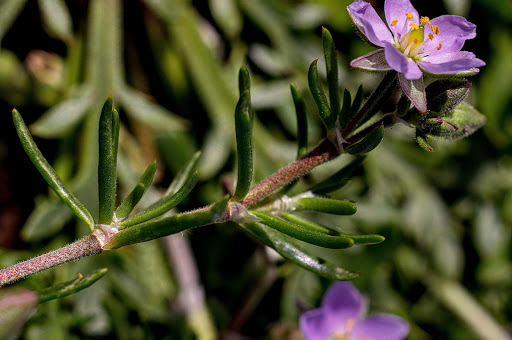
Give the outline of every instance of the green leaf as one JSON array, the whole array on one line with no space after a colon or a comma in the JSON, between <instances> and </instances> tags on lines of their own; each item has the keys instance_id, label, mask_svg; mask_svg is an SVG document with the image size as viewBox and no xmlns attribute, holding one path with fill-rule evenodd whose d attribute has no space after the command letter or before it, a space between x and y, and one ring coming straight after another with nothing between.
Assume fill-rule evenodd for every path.
<instances>
[{"instance_id":1,"label":"green leaf","mask_svg":"<svg viewBox=\"0 0 512 340\"><path fill-rule=\"evenodd\" d=\"M384 128L381 124L366 135L362 140L352 145L347 148L347 152L353 155L358 155L370 152L378 146L382 140L384 135Z\"/></svg>"},{"instance_id":2,"label":"green leaf","mask_svg":"<svg viewBox=\"0 0 512 340\"><path fill-rule=\"evenodd\" d=\"M161 130L171 132L178 131L182 131L187 127L187 122L173 113L150 100L150 97L141 92L127 87L123 87L116 93L122 106L131 117L146 124L156 130Z\"/></svg>"},{"instance_id":3,"label":"green leaf","mask_svg":"<svg viewBox=\"0 0 512 340\"><path fill-rule=\"evenodd\" d=\"M376 234L358 235L351 234L339 233L341 236L352 239L353 240L355 245L368 245L377 244L382 242L385 241L385 237Z\"/></svg>"},{"instance_id":4,"label":"green leaf","mask_svg":"<svg viewBox=\"0 0 512 340\"><path fill-rule=\"evenodd\" d=\"M192 157L186 165L176 175L166 191L163 197L170 195L175 194L178 189L183 186L189 177L192 176L193 172L196 171L196 168L202 153L198 150Z\"/></svg>"},{"instance_id":5,"label":"green leaf","mask_svg":"<svg viewBox=\"0 0 512 340\"><path fill-rule=\"evenodd\" d=\"M429 118L424 120L421 125L421 130L423 134L427 134L433 137L437 137L455 140L468 136L483 126L486 122L486 118L469 104L462 102L454 109L439 117Z\"/></svg>"},{"instance_id":6,"label":"green leaf","mask_svg":"<svg viewBox=\"0 0 512 340\"><path fill-rule=\"evenodd\" d=\"M123 201L116 210L115 214L116 220L124 220L128 216L138 203L149 187L152 182L157 168L156 161L153 161L148 167L140 178L136 186L130 193Z\"/></svg>"},{"instance_id":7,"label":"green leaf","mask_svg":"<svg viewBox=\"0 0 512 340\"><path fill-rule=\"evenodd\" d=\"M52 300L64 297L78 292L90 286L100 279L105 275L108 270L107 268L103 268L85 276L80 275L77 279L68 281L39 291L37 293L39 297L39 302L42 303Z\"/></svg>"},{"instance_id":8,"label":"green leaf","mask_svg":"<svg viewBox=\"0 0 512 340\"><path fill-rule=\"evenodd\" d=\"M295 108L297 120L297 139L298 143L297 160L307 153L308 143L308 129L307 122L306 105L302 97L293 83L290 82L290 88Z\"/></svg>"},{"instance_id":9,"label":"green leaf","mask_svg":"<svg viewBox=\"0 0 512 340\"><path fill-rule=\"evenodd\" d=\"M361 167L362 163L366 156L357 156L354 160L332 175L326 179L312 186L309 190L315 193L324 195L338 190L347 184L353 172L357 169Z\"/></svg>"},{"instance_id":10,"label":"green leaf","mask_svg":"<svg viewBox=\"0 0 512 340\"><path fill-rule=\"evenodd\" d=\"M249 90L247 89L242 94L236 107L235 114L236 144L237 142L237 167L238 171L236 188L233 196L233 200L240 201L247 195L251 185L253 170L253 160L252 156L253 152L252 147L252 116L251 99Z\"/></svg>"},{"instance_id":11,"label":"green leaf","mask_svg":"<svg viewBox=\"0 0 512 340\"><path fill-rule=\"evenodd\" d=\"M337 55L335 47L332 36L328 29L322 27L322 37L325 60L326 64L327 76L327 81L329 90L330 108L332 114L338 113L340 110L340 102L339 89L338 72Z\"/></svg>"},{"instance_id":12,"label":"green leaf","mask_svg":"<svg viewBox=\"0 0 512 340\"><path fill-rule=\"evenodd\" d=\"M450 78L446 79L438 80L426 87L427 104L428 110L443 113L447 112L455 108L468 94L472 84L465 79L455 78Z\"/></svg>"},{"instance_id":13,"label":"green leaf","mask_svg":"<svg viewBox=\"0 0 512 340\"><path fill-rule=\"evenodd\" d=\"M357 210L355 203L350 201L340 200L322 197L298 197L293 199L293 205L296 210L309 210L332 214L341 215L350 215L354 214Z\"/></svg>"},{"instance_id":14,"label":"green leaf","mask_svg":"<svg viewBox=\"0 0 512 340\"><path fill-rule=\"evenodd\" d=\"M101 114L99 124L99 149L98 172L99 213L98 224L111 224L115 208L116 190L116 176L118 135L119 131L119 120L117 112L112 109L112 98L108 98L104 104Z\"/></svg>"},{"instance_id":15,"label":"green leaf","mask_svg":"<svg viewBox=\"0 0 512 340\"><path fill-rule=\"evenodd\" d=\"M397 105L397 116L400 117L404 117L409 111L411 107L411 102L407 96L403 95L399 100L398 104Z\"/></svg>"},{"instance_id":16,"label":"green leaf","mask_svg":"<svg viewBox=\"0 0 512 340\"><path fill-rule=\"evenodd\" d=\"M230 197L225 197L215 203L210 207L203 209L186 213L178 214L155 221L151 221L133 226L120 231L112 237L110 241L103 246L104 249L112 249L121 247L126 245L143 242L173 234L192 228L215 223L222 216Z\"/></svg>"},{"instance_id":17,"label":"green leaf","mask_svg":"<svg viewBox=\"0 0 512 340\"><path fill-rule=\"evenodd\" d=\"M362 85L360 85L357 91L351 106L350 109L349 117L349 121L354 117L361 108L362 107L363 99L363 89Z\"/></svg>"},{"instance_id":18,"label":"green leaf","mask_svg":"<svg viewBox=\"0 0 512 340\"><path fill-rule=\"evenodd\" d=\"M86 115L88 110L92 105L94 101L94 97L92 89L89 87L82 87L77 89L74 95L53 107L47 111L35 122L30 127L34 135L46 138L61 138L69 134L73 131Z\"/></svg>"},{"instance_id":19,"label":"green leaf","mask_svg":"<svg viewBox=\"0 0 512 340\"><path fill-rule=\"evenodd\" d=\"M59 176L43 156L31 136L21 116L16 109L13 109L12 116L19 137L23 147L28 156L49 185L62 200L70 207L74 214L88 225L92 231L94 228L95 222L90 212L85 207L63 183Z\"/></svg>"},{"instance_id":20,"label":"green leaf","mask_svg":"<svg viewBox=\"0 0 512 340\"><path fill-rule=\"evenodd\" d=\"M356 110L352 110L351 107L351 96L350 92L346 89L344 91L343 104L338 117L340 125L341 128L345 127L348 122L353 118L353 115L358 111ZM363 88L360 85L359 89ZM362 90L361 92L361 99L362 97ZM349 115L352 114L352 116Z\"/></svg>"},{"instance_id":21,"label":"green leaf","mask_svg":"<svg viewBox=\"0 0 512 340\"><path fill-rule=\"evenodd\" d=\"M314 60L309 68L308 77L308 81L310 90L319 112L321 120L325 127L329 130L333 127L336 116L332 114L327 99L325 92L318 76L317 68L317 64L318 60Z\"/></svg>"},{"instance_id":22,"label":"green leaf","mask_svg":"<svg viewBox=\"0 0 512 340\"><path fill-rule=\"evenodd\" d=\"M312 254L299 245L297 240L291 237L281 233L276 230L261 224L255 223L250 223L241 225L244 230L266 245L277 251L280 255L304 268L330 280L351 280L359 277L359 275L343 269L332 263Z\"/></svg>"},{"instance_id":23,"label":"green leaf","mask_svg":"<svg viewBox=\"0 0 512 340\"><path fill-rule=\"evenodd\" d=\"M69 42L72 37L72 20L69 12L66 6L65 1L61 0L40 0L38 1L44 25L49 34L54 37L58 38L67 42Z\"/></svg>"},{"instance_id":24,"label":"green leaf","mask_svg":"<svg viewBox=\"0 0 512 340\"><path fill-rule=\"evenodd\" d=\"M335 249L343 249L351 247L354 243L351 239L340 236L329 235L328 233L315 230L307 229L300 225L293 223L256 211L250 211L263 221L260 222L283 233L301 241L326 248Z\"/></svg>"},{"instance_id":25,"label":"green leaf","mask_svg":"<svg viewBox=\"0 0 512 340\"><path fill-rule=\"evenodd\" d=\"M25 4L27 0L2 0L0 3L0 42L8 30L13 22L15 21Z\"/></svg>"},{"instance_id":26,"label":"green leaf","mask_svg":"<svg viewBox=\"0 0 512 340\"><path fill-rule=\"evenodd\" d=\"M239 71L239 96L241 97L244 92L251 89L250 88L251 83L250 80L250 76L249 72L245 66L242 66Z\"/></svg>"},{"instance_id":27,"label":"green leaf","mask_svg":"<svg viewBox=\"0 0 512 340\"><path fill-rule=\"evenodd\" d=\"M165 197L154 203L148 207L143 211L127 219L119 224L120 227L127 228L132 226L138 224L148 221L157 217L165 213L180 203L190 192L193 188L197 182L199 177L199 172L197 171L191 175L185 183L174 195Z\"/></svg>"}]
</instances>

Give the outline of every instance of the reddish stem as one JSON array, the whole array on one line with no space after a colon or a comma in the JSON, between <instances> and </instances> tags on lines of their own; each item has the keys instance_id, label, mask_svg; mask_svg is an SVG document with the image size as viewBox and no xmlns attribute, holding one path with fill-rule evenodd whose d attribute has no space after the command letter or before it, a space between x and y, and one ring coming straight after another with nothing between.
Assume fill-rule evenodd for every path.
<instances>
[{"instance_id":1,"label":"reddish stem","mask_svg":"<svg viewBox=\"0 0 512 340\"><path fill-rule=\"evenodd\" d=\"M58 249L31 259L24 261L4 269L0 270L0 286L10 283L30 275L55 266L87 256L98 254L102 252L101 244L96 235L92 234L82 238L75 242Z\"/></svg>"},{"instance_id":2,"label":"reddish stem","mask_svg":"<svg viewBox=\"0 0 512 340\"><path fill-rule=\"evenodd\" d=\"M251 188L247 195L242 202L244 206L248 207L266 197L273 192L295 179L304 175L319 165L324 163L338 156L339 152L329 139L324 139L317 147L300 159L288 165L266 179Z\"/></svg>"}]
</instances>

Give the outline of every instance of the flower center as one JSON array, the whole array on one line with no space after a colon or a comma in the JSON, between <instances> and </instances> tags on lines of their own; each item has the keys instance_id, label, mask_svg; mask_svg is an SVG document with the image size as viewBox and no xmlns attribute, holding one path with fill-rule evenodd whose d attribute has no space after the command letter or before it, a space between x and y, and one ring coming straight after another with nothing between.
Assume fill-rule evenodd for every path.
<instances>
[{"instance_id":1,"label":"flower center","mask_svg":"<svg viewBox=\"0 0 512 340\"><path fill-rule=\"evenodd\" d=\"M405 13L406 19L402 28L401 32L398 32L398 28L396 26L399 20L397 19L392 21L390 25L394 36L394 44L402 53L408 57L418 60L430 54L434 49L429 51L423 51L426 42L425 39L425 29L427 29L428 35L428 41L434 40L439 33L439 27L431 24L429 17L420 17L420 26L412 22L411 22L414 16L410 13ZM435 49L440 50L442 48L442 44L440 42Z\"/></svg>"}]
</instances>

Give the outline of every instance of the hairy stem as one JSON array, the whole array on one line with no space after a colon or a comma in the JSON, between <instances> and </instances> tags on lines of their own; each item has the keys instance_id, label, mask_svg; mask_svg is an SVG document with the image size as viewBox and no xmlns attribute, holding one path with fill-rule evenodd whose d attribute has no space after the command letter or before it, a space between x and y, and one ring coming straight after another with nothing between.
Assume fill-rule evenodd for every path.
<instances>
[{"instance_id":1,"label":"hairy stem","mask_svg":"<svg viewBox=\"0 0 512 340\"><path fill-rule=\"evenodd\" d=\"M266 179L262 181L249 190L247 195L242 202L244 206L248 207L266 197L278 189L279 189L293 180L304 175L316 167L338 156L339 152L329 139L325 139L314 149L300 159L286 166Z\"/></svg>"},{"instance_id":2,"label":"hairy stem","mask_svg":"<svg viewBox=\"0 0 512 340\"><path fill-rule=\"evenodd\" d=\"M13 282L17 280L49 268L87 256L98 254L103 251L100 242L95 234L92 234L82 238L75 242L58 249L31 259L24 261L4 269L0 270L0 286Z\"/></svg>"}]
</instances>

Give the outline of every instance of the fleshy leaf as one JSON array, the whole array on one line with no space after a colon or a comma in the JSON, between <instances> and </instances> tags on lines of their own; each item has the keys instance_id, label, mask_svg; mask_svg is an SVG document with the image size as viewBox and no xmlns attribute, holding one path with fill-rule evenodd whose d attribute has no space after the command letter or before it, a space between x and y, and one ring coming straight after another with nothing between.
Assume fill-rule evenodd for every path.
<instances>
[{"instance_id":1,"label":"fleshy leaf","mask_svg":"<svg viewBox=\"0 0 512 340\"><path fill-rule=\"evenodd\" d=\"M456 107L467 95L472 84L468 80L457 78L449 78L447 79L438 80L427 86L426 90L427 102L429 110L442 113L449 111Z\"/></svg>"},{"instance_id":2,"label":"fleshy leaf","mask_svg":"<svg viewBox=\"0 0 512 340\"><path fill-rule=\"evenodd\" d=\"M293 207L297 210L309 210L332 214L341 215L350 215L354 214L357 210L355 203L350 201L339 200L322 197L298 197L292 198L292 202Z\"/></svg>"},{"instance_id":3,"label":"fleshy leaf","mask_svg":"<svg viewBox=\"0 0 512 340\"><path fill-rule=\"evenodd\" d=\"M345 166L340 170L326 179L316 184L308 190L315 193L320 194L327 194L335 191L341 188L348 183L350 177L353 172L360 167L362 163L365 158L364 156L360 156Z\"/></svg>"},{"instance_id":4,"label":"fleshy leaf","mask_svg":"<svg viewBox=\"0 0 512 340\"><path fill-rule=\"evenodd\" d=\"M351 107L351 96L350 92L346 89L344 91L343 104L339 114L338 121L339 119L340 128L343 128L348 122L352 117L348 114L352 112Z\"/></svg>"},{"instance_id":5,"label":"fleshy leaf","mask_svg":"<svg viewBox=\"0 0 512 340\"><path fill-rule=\"evenodd\" d=\"M90 212L85 207L65 185L59 176L44 157L33 140L28 129L21 116L16 109L13 109L12 116L20 140L25 151L35 166L48 184L63 201L68 205L75 215L83 221L90 227L91 231L94 229L95 222Z\"/></svg>"},{"instance_id":6,"label":"fleshy leaf","mask_svg":"<svg viewBox=\"0 0 512 340\"><path fill-rule=\"evenodd\" d=\"M351 239L340 236L336 236L323 232L316 231L304 228L302 226L262 213L254 211L250 212L262 220L261 223L262 223L285 234L304 242L326 248L335 249L344 249L352 246L353 242Z\"/></svg>"},{"instance_id":7,"label":"fleshy leaf","mask_svg":"<svg viewBox=\"0 0 512 340\"><path fill-rule=\"evenodd\" d=\"M126 218L136 206L151 184L155 174L157 166L156 165L156 161L153 161L148 167L140 178L136 186L130 193L123 201L116 210L115 214L116 220L122 220Z\"/></svg>"},{"instance_id":8,"label":"fleshy leaf","mask_svg":"<svg viewBox=\"0 0 512 340\"><path fill-rule=\"evenodd\" d=\"M197 182L199 177L199 172L197 171L191 175L181 188L172 196L164 197L151 205L138 214L131 217L120 223L119 224L120 227L125 228L148 221L162 215L180 203L190 192L193 188Z\"/></svg>"},{"instance_id":9,"label":"fleshy leaf","mask_svg":"<svg viewBox=\"0 0 512 340\"><path fill-rule=\"evenodd\" d=\"M242 228L261 242L277 251L280 255L304 268L330 280L351 280L359 277L359 275L339 267L333 263L325 260L314 255L297 243L298 241L289 236L262 224L254 223L248 223L241 226Z\"/></svg>"},{"instance_id":10,"label":"fleshy leaf","mask_svg":"<svg viewBox=\"0 0 512 340\"><path fill-rule=\"evenodd\" d=\"M121 247L126 245L143 242L173 234L192 228L215 223L224 211L230 198L225 196L224 198L215 203L209 208L175 215L154 221L150 221L127 228L120 231L112 237L110 241L103 246L104 249L112 249Z\"/></svg>"},{"instance_id":11,"label":"fleshy leaf","mask_svg":"<svg viewBox=\"0 0 512 340\"><path fill-rule=\"evenodd\" d=\"M234 201L241 201L245 197L249 190L251 185L253 169L252 148L252 117L251 98L249 88L242 93L242 94L235 110L235 121L238 167L236 188L233 197Z\"/></svg>"},{"instance_id":12,"label":"fleshy leaf","mask_svg":"<svg viewBox=\"0 0 512 340\"><path fill-rule=\"evenodd\" d=\"M377 147L383 139L384 133L384 127L381 125L379 125L360 141L348 147L347 152L353 155L357 155L367 153L371 151Z\"/></svg>"},{"instance_id":13,"label":"fleshy leaf","mask_svg":"<svg viewBox=\"0 0 512 340\"><path fill-rule=\"evenodd\" d=\"M400 98L397 105L397 115L398 117L402 117L406 115L409 111L411 107L411 102L407 96L404 95L400 97Z\"/></svg>"},{"instance_id":14,"label":"fleshy leaf","mask_svg":"<svg viewBox=\"0 0 512 340\"><path fill-rule=\"evenodd\" d=\"M297 159L301 157L306 154L307 150L308 142L308 129L307 122L306 105L303 98L298 91L293 83L290 83L290 88L295 108L297 120L297 140L298 144Z\"/></svg>"},{"instance_id":15,"label":"fleshy leaf","mask_svg":"<svg viewBox=\"0 0 512 340\"><path fill-rule=\"evenodd\" d=\"M196 170L197 165L201 156L201 151L197 151L188 162L176 175L166 191L163 197L176 193L176 191L184 185L187 180Z\"/></svg>"},{"instance_id":16,"label":"fleshy leaf","mask_svg":"<svg viewBox=\"0 0 512 340\"><path fill-rule=\"evenodd\" d=\"M40 0L38 1L42 16L45 27L49 34L67 42L72 38L72 20L69 12L66 6L65 1L61 0Z\"/></svg>"},{"instance_id":17,"label":"fleshy leaf","mask_svg":"<svg viewBox=\"0 0 512 340\"><path fill-rule=\"evenodd\" d=\"M119 125L119 120L117 112L113 110L112 103L112 98L108 98L104 104L100 117L99 128L99 148L98 171L99 214L98 224L111 224L115 207L116 191L116 180L117 152Z\"/></svg>"},{"instance_id":18,"label":"fleshy leaf","mask_svg":"<svg viewBox=\"0 0 512 340\"><path fill-rule=\"evenodd\" d=\"M90 286L100 279L105 275L108 270L107 268L103 268L85 276L80 275L77 279L68 281L39 291L37 293L39 297L39 302L42 303L52 300L64 297L78 292Z\"/></svg>"},{"instance_id":19,"label":"fleshy leaf","mask_svg":"<svg viewBox=\"0 0 512 340\"><path fill-rule=\"evenodd\" d=\"M330 109L326 95L319 78L317 70L317 64L318 60L314 60L309 68L308 77L308 81L310 90L318 109L320 116L321 120L325 127L329 130L334 126L335 115L333 115Z\"/></svg>"},{"instance_id":20,"label":"fleshy leaf","mask_svg":"<svg viewBox=\"0 0 512 340\"><path fill-rule=\"evenodd\" d=\"M322 27L322 37L325 60L326 65L327 77L327 81L329 90L330 108L331 113L334 114L340 111L339 83L338 78L338 72L337 55L335 47L332 36L328 29Z\"/></svg>"}]
</instances>

